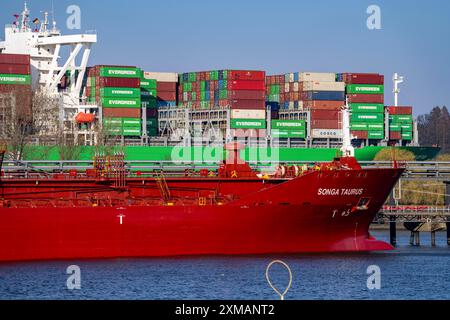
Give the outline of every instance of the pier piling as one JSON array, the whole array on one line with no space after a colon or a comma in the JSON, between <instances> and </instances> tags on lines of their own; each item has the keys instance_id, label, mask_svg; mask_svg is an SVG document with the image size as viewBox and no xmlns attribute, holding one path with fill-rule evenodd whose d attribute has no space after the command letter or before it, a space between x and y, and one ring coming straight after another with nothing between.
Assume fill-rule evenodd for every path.
<instances>
[{"instance_id":1,"label":"pier piling","mask_svg":"<svg viewBox=\"0 0 450 320\"><path fill-rule=\"evenodd\" d=\"M434 248L436 245L436 233L435 231L431 231L431 244Z\"/></svg>"},{"instance_id":2,"label":"pier piling","mask_svg":"<svg viewBox=\"0 0 450 320\"><path fill-rule=\"evenodd\" d=\"M397 245L396 230L396 217L394 216L390 216L390 244L395 247Z\"/></svg>"},{"instance_id":3,"label":"pier piling","mask_svg":"<svg viewBox=\"0 0 450 320\"><path fill-rule=\"evenodd\" d=\"M445 198L444 202L445 206L450 207L450 181L445 181L446 187ZM447 245L450 246L450 217L447 217L446 228L447 241Z\"/></svg>"},{"instance_id":4,"label":"pier piling","mask_svg":"<svg viewBox=\"0 0 450 320\"><path fill-rule=\"evenodd\" d=\"M415 246L419 246L421 245L420 240L420 232L418 231L413 232L415 233Z\"/></svg>"}]
</instances>

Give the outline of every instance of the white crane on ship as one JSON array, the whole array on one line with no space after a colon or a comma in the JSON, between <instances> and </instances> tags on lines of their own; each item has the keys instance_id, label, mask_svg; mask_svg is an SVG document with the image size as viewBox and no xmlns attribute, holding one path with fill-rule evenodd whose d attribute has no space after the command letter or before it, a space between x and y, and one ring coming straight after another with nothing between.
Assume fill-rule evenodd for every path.
<instances>
[{"instance_id":1,"label":"white crane on ship","mask_svg":"<svg viewBox=\"0 0 450 320\"><path fill-rule=\"evenodd\" d=\"M86 105L82 92L82 86L92 46L97 42L97 34L89 34L63 35L56 27L56 22L52 20L52 27L49 31L48 12L44 12L44 18L39 29L33 30L30 26L29 20L30 12L25 1L23 11L13 25L5 25L5 40L0 43L0 53L23 54L30 54L33 84L35 88L43 89L50 95L60 100L60 119L62 123L73 123L75 115L81 112L89 113L94 109L99 109L94 105ZM70 85L65 91L58 91L58 86L68 70L70 74ZM91 144L94 138L92 130L76 131L76 136L84 134L84 140ZM61 55L62 48L68 48L70 53L64 62ZM77 65L77 57L81 54L81 62Z\"/></svg>"}]
</instances>

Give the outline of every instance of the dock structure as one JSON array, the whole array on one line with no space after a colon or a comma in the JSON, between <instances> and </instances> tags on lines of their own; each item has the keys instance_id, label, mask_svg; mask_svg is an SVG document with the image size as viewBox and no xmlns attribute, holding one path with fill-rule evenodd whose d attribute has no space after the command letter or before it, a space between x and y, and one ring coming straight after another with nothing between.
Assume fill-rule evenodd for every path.
<instances>
[{"instance_id":1,"label":"dock structure","mask_svg":"<svg viewBox=\"0 0 450 320\"><path fill-rule=\"evenodd\" d=\"M406 228L411 231L410 244L414 246L420 246L420 232L430 232L431 238L431 245L436 247L436 232L446 230L447 243L450 247L450 204L446 202L446 206L442 207L414 206L386 206L377 214L377 221L380 222L389 223L390 231L390 241L391 245L396 246L397 244L396 234L397 228L397 223L404 223Z\"/></svg>"}]
</instances>

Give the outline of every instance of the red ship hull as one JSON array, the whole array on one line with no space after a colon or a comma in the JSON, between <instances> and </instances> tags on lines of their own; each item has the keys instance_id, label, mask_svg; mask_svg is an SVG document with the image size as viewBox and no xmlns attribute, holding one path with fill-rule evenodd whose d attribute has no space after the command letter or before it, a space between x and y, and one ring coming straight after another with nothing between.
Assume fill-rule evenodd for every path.
<instances>
[{"instance_id":1,"label":"red ship hull","mask_svg":"<svg viewBox=\"0 0 450 320\"><path fill-rule=\"evenodd\" d=\"M278 179L264 180L255 178L227 179L207 178L167 179L167 184L175 201L171 203L163 203L155 199L160 195L154 179L134 178L126 180L127 190L116 190L106 183L86 179L62 180L3 179L0 198L7 199L0 207L0 261L53 259L128 257L144 257L217 254L232 255L247 254L321 252L368 251L393 249L389 244L379 241L369 235L369 226L402 173L403 169L360 169L343 171L310 172L292 179ZM206 194L213 191L221 196L222 202L210 203ZM52 194L51 206L47 197ZM24 201L24 194L30 201Z\"/></svg>"}]
</instances>

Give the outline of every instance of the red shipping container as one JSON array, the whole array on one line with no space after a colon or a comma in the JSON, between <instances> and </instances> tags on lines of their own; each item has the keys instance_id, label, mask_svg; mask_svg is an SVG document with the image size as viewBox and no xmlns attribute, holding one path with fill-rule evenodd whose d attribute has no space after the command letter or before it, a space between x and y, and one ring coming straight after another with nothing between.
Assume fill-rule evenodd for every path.
<instances>
[{"instance_id":1,"label":"red shipping container","mask_svg":"<svg viewBox=\"0 0 450 320\"><path fill-rule=\"evenodd\" d=\"M410 106L396 106L398 107L392 106L386 106L386 107L390 114L395 115L412 115L413 113L413 108Z\"/></svg>"},{"instance_id":2,"label":"red shipping container","mask_svg":"<svg viewBox=\"0 0 450 320\"><path fill-rule=\"evenodd\" d=\"M264 100L265 98L265 93L264 91L252 90L232 90L228 92L228 98L232 100L246 99L247 100Z\"/></svg>"},{"instance_id":3,"label":"red shipping container","mask_svg":"<svg viewBox=\"0 0 450 320\"><path fill-rule=\"evenodd\" d=\"M111 117L115 117L136 118L140 118L141 116L141 109L137 108L102 108L103 116L104 118Z\"/></svg>"},{"instance_id":4,"label":"red shipping container","mask_svg":"<svg viewBox=\"0 0 450 320\"><path fill-rule=\"evenodd\" d=\"M311 128L314 129L342 129L342 126L340 122L336 120L312 120L311 123Z\"/></svg>"},{"instance_id":5,"label":"red shipping container","mask_svg":"<svg viewBox=\"0 0 450 320\"><path fill-rule=\"evenodd\" d=\"M259 90L264 91L265 89L265 85L264 81L250 81L238 80L234 80L232 81L228 81L228 89L231 90Z\"/></svg>"},{"instance_id":6,"label":"red shipping container","mask_svg":"<svg viewBox=\"0 0 450 320\"><path fill-rule=\"evenodd\" d=\"M228 80L244 80L261 81L265 81L265 73L264 71L260 71L240 70L229 70L227 76Z\"/></svg>"},{"instance_id":7,"label":"red shipping container","mask_svg":"<svg viewBox=\"0 0 450 320\"><path fill-rule=\"evenodd\" d=\"M258 138L258 137L262 138L266 137L266 133L267 133L266 129L231 129L231 135L234 137L241 138L245 138L249 137Z\"/></svg>"},{"instance_id":8,"label":"red shipping container","mask_svg":"<svg viewBox=\"0 0 450 320\"><path fill-rule=\"evenodd\" d=\"M350 103L373 103L384 104L384 95L382 94L348 94L347 96L349 104Z\"/></svg>"},{"instance_id":9,"label":"red shipping container","mask_svg":"<svg viewBox=\"0 0 450 320\"><path fill-rule=\"evenodd\" d=\"M168 92L176 92L177 87L177 83L173 82L157 82L157 92L163 91Z\"/></svg>"},{"instance_id":10,"label":"red shipping container","mask_svg":"<svg viewBox=\"0 0 450 320\"><path fill-rule=\"evenodd\" d=\"M169 101L175 101L177 96L175 92L157 92L157 96L160 100Z\"/></svg>"},{"instance_id":11,"label":"red shipping container","mask_svg":"<svg viewBox=\"0 0 450 320\"><path fill-rule=\"evenodd\" d=\"M10 93L27 94L31 95L31 86L29 85L10 85L0 84L0 93Z\"/></svg>"},{"instance_id":12,"label":"red shipping container","mask_svg":"<svg viewBox=\"0 0 450 320\"><path fill-rule=\"evenodd\" d=\"M30 74L30 65L18 65L4 64L0 64L0 74L11 74L26 75Z\"/></svg>"},{"instance_id":13,"label":"red shipping container","mask_svg":"<svg viewBox=\"0 0 450 320\"><path fill-rule=\"evenodd\" d=\"M0 64L6 64L25 65L30 65L30 55L16 54L0 54Z\"/></svg>"},{"instance_id":14,"label":"red shipping container","mask_svg":"<svg viewBox=\"0 0 450 320\"><path fill-rule=\"evenodd\" d=\"M368 139L368 131L351 131L351 136L352 134L354 138L355 136L355 139Z\"/></svg>"},{"instance_id":15,"label":"red shipping container","mask_svg":"<svg viewBox=\"0 0 450 320\"><path fill-rule=\"evenodd\" d=\"M338 120L340 117L340 112L336 110L318 109L312 109L311 112L311 119L314 120Z\"/></svg>"},{"instance_id":16,"label":"red shipping container","mask_svg":"<svg viewBox=\"0 0 450 320\"><path fill-rule=\"evenodd\" d=\"M383 85L384 83L384 76L379 74L361 73L345 73L343 76L343 81L347 83L348 84L370 84Z\"/></svg>"},{"instance_id":17,"label":"red shipping container","mask_svg":"<svg viewBox=\"0 0 450 320\"><path fill-rule=\"evenodd\" d=\"M265 100L228 100L228 104L229 104L231 109L261 109L265 110Z\"/></svg>"},{"instance_id":18,"label":"red shipping container","mask_svg":"<svg viewBox=\"0 0 450 320\"><path fill-rule=\"evenodd\" d=\"M389 132L389 136L390 140L402 140L402 136L401 132Z\"/></svg>"},{"instance_id":19,"label":"red shipping container","mask_svg":"<svg viewBox=\"0 0 450 320\"><path fill-rule=\"evenodd\" d=\"M304 108L318 109L337 110L341 108L345 103L342 101L322 101L314 100L310 100L308 101L304 101Z\"/></svg>"},{"instance_id":20,"label":"red shipping container","mask_svg":"<svg viewBox=\"0 0 450 320\"><path fill-rule=\"evenodd\" d=\"M96 79L96 84L99 84L99 87L110 87L129 88L140 88L140 79L138 78L118 78L104 77L100 77Z\"/></svg>"}]
</instances>

